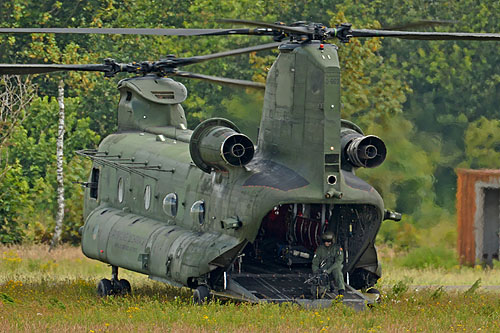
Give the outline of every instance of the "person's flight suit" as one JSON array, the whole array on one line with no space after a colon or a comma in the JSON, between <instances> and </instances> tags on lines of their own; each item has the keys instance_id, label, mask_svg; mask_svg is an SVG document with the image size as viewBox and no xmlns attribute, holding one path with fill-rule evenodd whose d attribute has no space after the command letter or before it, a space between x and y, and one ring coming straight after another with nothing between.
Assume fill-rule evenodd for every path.
<instances>
[{"instance_id":1,"label":"person's flight suit","mask_svg":"<svg viewBox=\"0 0 500 333\"><path fill-rule=\"evenodd\" d=\"M327 247L322 243L317 249L312 261L312 270L314 274L320 273L324 272L328 274L332 282L331 285L339 290L345 290L344 280L342 272L343 264L343 250L340 246L336 244L332 244Z\"/></svg>"}]
</instances>

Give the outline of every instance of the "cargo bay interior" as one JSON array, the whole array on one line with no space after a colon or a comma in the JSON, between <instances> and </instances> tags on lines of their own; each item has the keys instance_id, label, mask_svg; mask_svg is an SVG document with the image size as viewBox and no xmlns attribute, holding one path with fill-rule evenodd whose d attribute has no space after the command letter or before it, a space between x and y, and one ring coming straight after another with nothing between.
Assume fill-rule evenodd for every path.
<instances>
[{"instance_id":1,"label":"cargo bay interior","mask_svg":"<svg viewBox=\"0 0 500 333\"><path fill-rule=\"evenodd\" d=\"M344 275L348 282L347 270L350 255L358 257L362 255L361 248L366 247L365 241L369 235L375 235L380 225L380 215L374 206L366 205L299 204L285 204L274 207L263 219L257 238L254 242L247 245L232 267L231 277L246 288L255 290L256 294L265 289L268 294L264 298L307 297L310 289L304 282L311 276L311 263L316 249L321 243L321 235L327 230L332 230L337 236L337 241L344 250Z\"/></svg>"}]
</instances>

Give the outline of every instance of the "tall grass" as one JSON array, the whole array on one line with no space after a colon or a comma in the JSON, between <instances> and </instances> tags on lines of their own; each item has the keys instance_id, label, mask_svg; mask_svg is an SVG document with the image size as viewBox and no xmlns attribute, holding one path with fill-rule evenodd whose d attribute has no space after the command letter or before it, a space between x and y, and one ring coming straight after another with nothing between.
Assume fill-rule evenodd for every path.
<instances>
[{"instance_id":1,"label":"tall grass","mask_svg":"<svg viewBox=\"0 0 500 333\"><path fill-rule=\"evenodd\" d=\"M443 246L431 247L419 247L406 251L401 251L388 246L379 246L379 254L383 272L382 279L379 280L378 285L392 285L397 282L405 279L410 280L413 285L436 285L461 286L472 285L476 280L481 279L483 286L500 286L500 264L496 261L493 269L488 268L484 269L479 265L472 267L458 265L456 252Z\"/></svg>"},{"instance_id":2,"label":"tall grass","mask_svg":"<svg viewBox=\"0 0 500 333\"><path fill-rule=\"evenodd\" d=\"M409 285L422 280L413 281L409 277L394 281L387 279L381 285L383 295L380 303L359 313L336 302L326 309L305 309L292 304L253 304L215 301L203 306L196 306L191 303L191 292L187 289L174 288L149 280L141 275L120 270L120 274L132 280L133 294L129 296L101 298L95 297L97 279L110 276L110 269L106 265L84 258L77 248L64 248L48 254L44 247L27 248L3 248L0 266L0 331L16 332L35 331L111 332L216 331L228 332L267 331L306 332L317 331L436 331L475 330L500 331L500 300L498 292L485 292L480 288L468 292L458 291L447 291L439 287L434 287L415 292ZM426 275L434 270L428 269L419 272Z\"/></svg>"}]
</instances>

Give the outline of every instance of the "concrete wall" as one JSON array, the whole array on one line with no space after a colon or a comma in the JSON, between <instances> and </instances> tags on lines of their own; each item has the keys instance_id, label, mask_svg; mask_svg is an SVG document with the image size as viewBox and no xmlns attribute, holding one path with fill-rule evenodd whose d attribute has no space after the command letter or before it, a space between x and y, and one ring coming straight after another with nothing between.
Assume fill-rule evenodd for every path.
<instances>
[{"instance_id":1,"label":"concrete wall","mask_svg":"<svg viewBox=\"0 0 500 333\"><path fill-rule=\"evenodd\" d=\"M483 258L484 252L491 251L491 243L496 234L496 239L498 242L498 232L500 216L492 216L497 215L498 209L493 202L497 196L494 190L500 190L500 170L480 170L458 169L457 174L458 178L457 183L457 208L458 236L457 245L460 263L472 265L485 262L491 264L491 253L487 258ZM486 192L487 198L484 197Z\"/></svg>"}]
</instances>

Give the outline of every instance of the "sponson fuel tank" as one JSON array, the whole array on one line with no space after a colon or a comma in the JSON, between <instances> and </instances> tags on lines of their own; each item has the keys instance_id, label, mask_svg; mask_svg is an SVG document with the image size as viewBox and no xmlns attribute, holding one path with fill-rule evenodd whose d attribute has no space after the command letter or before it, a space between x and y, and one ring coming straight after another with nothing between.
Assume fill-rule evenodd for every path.
<instances>
[{"instance_id":1,"label":"sponson fuel tank","mask_svg":"<svg viewBox=\"0 0 500 333\"><path fill-rule=\"evenodd\" d=\"M192 278L208 273L218 268L227 268L236 254L247 243L234 237L214 232L196 232L174 225L168 225L164 222L125 212L115 209L101 206L94 210L88 217L82 232L82 250L86 256L114 265L160 278L168 281L173 280L189 286Z\"/></svg>"}]
</instances>

